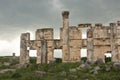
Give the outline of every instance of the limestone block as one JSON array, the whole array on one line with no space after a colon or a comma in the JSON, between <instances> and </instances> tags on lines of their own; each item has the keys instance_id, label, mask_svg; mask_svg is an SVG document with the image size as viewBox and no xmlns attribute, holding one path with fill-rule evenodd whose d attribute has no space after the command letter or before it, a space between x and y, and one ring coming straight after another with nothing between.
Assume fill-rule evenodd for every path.
<instances>
[{"instance_id":1,"label":"limestone block","mask_svg":"<svg viewBox=\"0 0 120 80\"><path fill-rule=\"evenodd\" d=\"M41 29L37 29L36 34L36 40L47 39L53 39L53 29L51 28L45 28Z\"/></svg>"},{"instance_id":2,"label":"limestone block","mask_svg":"<svg viewBox=\"0 0 120 80\"><path fill-rule=\"evenodd\" d=\"M77 47L74 46L70 48L70 61L73 62L79 62L81 57L80 56L80 49L81 48Z\"/></svg>"},{"instance_id":3,"label":"limestone block","mask_svg":"<svg viewBox=\"0 0 120 80\"><path fill-rule=\"evenodd\" d=\"M93 56L95 62L97 59L103 59L104 62L105 56L104 54L109 51L110 51L110 46L94 46L94 58Z\"/></svg>"},{"instance_id":4,"label":"limestone block","mask_svg":"<svg viewBox=\"0 0 120 80\"><path fill-rule=\"evenodd\" d=\"M62 52L62 59L63 57L62 61L64 62L68 62L70 57L70 55L68 45L63 45Z\"/></svg>"},{"instance_id":5,"label":"limestone block","mask_svg":"<svg viewBox=\"0 0 120 80\"><path fill-rule=\"evenodd\" d=\"M54 49L52 48L48 48L47 51L47 63L51 63L49 62L52 61L54 57L53 56Z\"/></svg>"},{"instance_id":6,"label":"limestone block","mask_svg":"<svg viewBox=\"0 0 120 80\"><path fill-rule=\"evenodd\" d=\"M74 46L81 47L82 43L82 40L70 40L69 45L70 46Z\"/></svg>"},{"instance_id":7,"label":"limestone block","mask_svg":"<svg viewBox=\"0 0 120 80\"><path fill-rule=\"evenodd\" d=\"M54 41L52 40L48 40L47 43L48 47L53 47L54 45Z\"/></svg>"},{"instance_id":8,"label":"limestone block","mask_svg":"<svg viewBox=\"0 0 120 80\"><path fill-rule=\"evenodd\" d=\"M69 39L81 39L82 37L82 33L80 29L79 31L77 27L76 27L69 27Z\"/></svg>"},{"instance_id":9,"label":"limestone block","mask_svg":"<svg viewBox=\"0 0 120 80\"><path fill-rule=\"evenodd\" d=\"M102 38L98 39L94 39L94 45L110 45L110 39L107 39Z\"/></svg>"},{"instance_id":10,"label":"limestone block","mask_svg":"<svg viewBox=\"0 0 120 80\"><path fill-rule=\"evenodd\" d=\"M40 64L41 62L41 48L37 48L37 62L35 63Z\"/></svg>"}]
</instances>

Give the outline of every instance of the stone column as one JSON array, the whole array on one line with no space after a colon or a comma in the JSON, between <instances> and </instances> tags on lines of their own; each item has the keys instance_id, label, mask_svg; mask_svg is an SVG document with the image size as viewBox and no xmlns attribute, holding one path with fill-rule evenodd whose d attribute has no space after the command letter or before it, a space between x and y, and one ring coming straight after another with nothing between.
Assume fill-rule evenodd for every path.
<instances>
[{"instance_id":1,"label":"stone column","mask_svg":"<svg viewBox=\"0 0 120 80\"><path fill-rule=\"evenodd\" d=\"M88 29L87 34L87 60L89 61L93 61L94 54L92 53L94 53L93 50L93 29Z\"/></svg>"},{"instance_id":2,"label":"stone column","mask_svg":"<svg viewBox=\"0 0 120 80\"><path fill-rule=\"evenodd\" d=\"M41 62L41 49L39 48L37 48L37 62L35 63L40 64Z\"/></svg>"},{"instance_id":3,"label":"stone column","mask_svg":"<svg viewBox=\"0 0 120 80\"><path fill-rule=\"evenodd\" d=\"M63 54L62 57L63 58L62 61L64 62L68 62L70 57L70 53L69 44L69 20L68 22L69 16L69 11L64 11L62 12L63 22L63 27L62 36L63 40L62 38L63 43L62 54Z\"/></svg>"},{"instance_id":4,"label":"stone column","mask_svg":"<svg viewBox=\"0 0 120 80\"><path fill-rule=\"evenodd\" d=\"M47 63L47 41L46 40L42 40L41 43L41 61L42 65L43 63Z\"/></svg>"},{"instance_id":5,"label":"stone column","mask_svg":"<svg viewBox=\"0 0 120 80\"><path fill-rule=\"evenodd\" d=\"M117 40L116 41L116 36L117 28L115 23L110 23L111 33L110 37L111 45L111 50L112 58L112 62L117 62L118 60L118 46L116 42Z\"/></svg>"},{"instance_id":6,"label":"stone column","mask_svg":"<svg viewBox=\"0 0 120 80\"><path fill-rule=\"evenodd\" d=\"M26 63L29 63L30 62L29 51L30 50L27 50L26 55Z\"/></svg>"},{"instance_id":7,"label":"stone column","mask_svg":"<svg viewBox=\"0 0 120 80\"><path fill-rule=\"evenodd\" d=\"M120 21L117 21L117 37L118 49L118 59L120 63Z\"/></svg>"},{"instance_id":8,"label":"stone column","mask_svg":"<svg viewBox=\"0 0 120 80\"><path fill-rule=\"evenodd\" d=\"M30 40L30 33L24 33L22 34L21 35L20 48L20 64L25 64L29 62L28 58L29 60L29 56L28 53L29 55L27 48L27 42L26 44L27 40Z\"/></svg>"}]
</instances>

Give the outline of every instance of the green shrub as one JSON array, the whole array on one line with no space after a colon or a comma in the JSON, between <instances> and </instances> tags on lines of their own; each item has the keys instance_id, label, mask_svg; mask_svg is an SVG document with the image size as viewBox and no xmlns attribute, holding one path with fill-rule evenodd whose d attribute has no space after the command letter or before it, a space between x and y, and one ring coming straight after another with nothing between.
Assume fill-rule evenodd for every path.
<instances>
[{"instance_id":1,"label":"green shrub","mask_svg":"<svg viewBox=\"0 0 120 80\"><path fill-rule=\"evenodd\" d=\"M88 57L82 57L81 60L85 62L86 62L87 58Z\"/></svg>"},{"instance_id":2,"label":"green shrub","mask_svg":"<svg viewBox=\"0 0 120 80\"><path fill-rule=\"evenodd\" d=\"M111 62L111 57L105 57L105 63L110 62Z\"/></svg>"},{"instance_id":3,"label":"green shrub","mask_svg":"<svg viewBox=\"0 0 120 80\"><path fill-rule=\"evenodd\" d=\"M55 58L57 64L58 63L62 63L62 59L60 58Z\"/></svg>"},{"instance_id":4,"label":"green shrub","mask_svg":"<svg viewBox=\"0 0 120 80\"><path fill-rule=\"evenodd\" d=\"M11 77L12 78L20 78L22 75L19 73L18 72L14 73Z\"/></svg>"}]
</instances>

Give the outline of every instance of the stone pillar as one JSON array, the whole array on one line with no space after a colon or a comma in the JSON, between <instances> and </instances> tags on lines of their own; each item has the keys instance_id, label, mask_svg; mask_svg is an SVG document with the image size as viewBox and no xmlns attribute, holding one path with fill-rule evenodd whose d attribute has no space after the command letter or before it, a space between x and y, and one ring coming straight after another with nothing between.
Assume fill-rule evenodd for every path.
<instances>
[{"instance_id":1,"label":"stone pillar","mask_svg":"<svg viewBox=\"0 0 120 80\"><path fill-rule=\"evenodd\" d=\"M62 38L63 43L62 52L63 53L62 58L63 58L62 61L64 62L68 62L70 57L70 53L69 44L69 20L68 22L69 16L69 11L63 11L62 13L63 21L63 25Z\"/></svg>"},{"instance_id":2,"label":"stone pillar","mask_svg":"<svg viewBox=\"0 0 120 80\"><path fill-rule=\"evenodd\" d=\"M30 62L29 51L30 50L27 50L26 55L26 63L29 63Z\"/></svg>"},{"instance_id":3,"label":"stone pillar","mask_svg":"<svg viewBox=\"0 0 120 80\"><path fill-rule=\"evenodd\" d=\"M87 34L87 60L89 61L93 61L94 54L92 53L94 53L93 50L93 29L88 29Z\"/></svg>"},{"instance_id":4,"label":"stone pillar","mask_svg":"<svg viewBox=\"0 0 120 80\"><path fill-rule=\"evenodd\" d=\"M22 34L21 35L20 48L20 64L25 64L29 62L28 58L29 60L29 54L28 56L29 52L27 49L27 42L26 44L27 40L30 40L30 33L24 33Z\"/></svg>"},{"instance_id":5,"label":"stone pillar","mask_svg":"<svg viewBox=\"0 0 120 80\"><path fill-rule=\"evenodd\" d=\"M118 51L118 60L120 63L120 21L117 21L117 33L116 37L117 35L117 39Z\"/></svg>"},{"instance_id":6,"label":"stone pillar","mask_svg":"<svg viewBox=\"0 0 120 80\"><path fill-rule=\"evenodd\" d=\"M47 63L47 41L46 40L42 40L41 43L41 61L42 65L43 63Z\"/></svg>"},{"instance_id":7,"label":"stone pillar","mask_svg":"<svg viewBox=\"0 0 120 80\"><path fill-rule=\"evenodd\" d=\"M111 33L110 37L111 45L111 50L112 58L112 62L117 62L118 60L118 46L116 42L116 36L117 28L115 23L110 23Z\"/></svg>"},{"instance_id":8,"label":"stone pillar","mask_svg":"<svg viewBox=\"0 0 120 80\"><path fill-rule=\"evenodd\" d=\"M37 62L35 63L40 64L41 62L41 49L39 48L37 48Z\"/></svg>"}]
</instances>

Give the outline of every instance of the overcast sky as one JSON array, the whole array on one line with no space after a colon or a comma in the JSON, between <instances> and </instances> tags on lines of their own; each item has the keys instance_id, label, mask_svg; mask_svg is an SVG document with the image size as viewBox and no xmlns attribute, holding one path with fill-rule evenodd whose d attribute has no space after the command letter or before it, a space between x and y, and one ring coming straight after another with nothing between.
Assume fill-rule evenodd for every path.
<instances>
[{"instance_id":1,"label":"overcast sky","mask_svg":"<svg viewBox=\"0 0 120 80\"><path fill-rule=\"evenodd\" d=\"M57 39L59 32L58 34L59 29L62 25L62 21L61 12L64 10L69 10L70 12L70 24L71 26L75 25L76 26L80 23L93 23L94 26L94 23L100 23L107 24L107 25L111 22L115 22L118 20L120 20L120 0L0 0L0 55L10 55L14 52L18 54L16 55L19 55L19 38L21 33L26 32L35 32L35 30L39 28L50 27L55 29L55 36Z\"/></svg>"}]
</instances>

